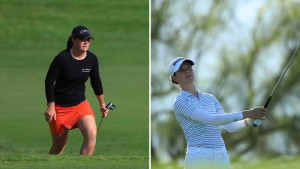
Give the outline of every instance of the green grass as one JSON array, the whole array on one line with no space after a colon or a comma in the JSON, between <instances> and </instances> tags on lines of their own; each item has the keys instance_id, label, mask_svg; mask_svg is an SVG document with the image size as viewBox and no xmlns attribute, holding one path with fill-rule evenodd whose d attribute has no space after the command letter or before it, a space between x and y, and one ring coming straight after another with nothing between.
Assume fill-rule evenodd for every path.
<instances>
[{"instance_id":1,"label":"green grass","mask_svg":"<svg viewBox=\"0 0 300 169\"><path fill-rule=\"evenodd\" d=\"M23 168L28 168L32 169L41 168L47 169L58 168L64 168L62 169L69 168L77 169L88 168L100 168L111 169L120 168L124 169L141 168L146 168L149 166L143 161L148 160L144 157L138 156L121 156L117 155L113 156L104 156L98 155L90 157L84 156L64 156L66 155L60 156L41 155L31 154L27 155L21 154L11 154L5 153L7 154L0 154L0 158L1 162L0 168L14 169Z\"/></svg>"},{"instance_id":2,"label":"green grass","mask_svg":"<svg viewBox=\"0 0 300 169\"><path fill-rule=\"evenodd\" d=\"M70 1L50 0L30 0L26 1L20 0L1 0L0 5L0 37L2 41L0 45L1 52L0 59L0 136L0 168L43 168L48 167L48 161L57 161L53 166L65 165L71 168L82 166L100 168L123 168L123 166L130 168L148 168L149 140L149 82L148 73L149 69L148 58L149 49L148 28L148 0L133 0L129 1L119 0L92 0L88 1L74 0ZM54 57L62 50L66 48L66 42L73 28L78 25L84 25L88 27L95 40L91 42L90 51L98 55L100 73L104 88L105 102L111 101L118 106L116 110L110 111L109 115L103 122L97 139L97 143L93 157L82 157L78 155L82 141L82 136L78 129L70 131L68 141L63 156L47 156L51 143L51 137L48 125L45 121L43 115L46 109L46 101L44 89L44 80L50 64ZM100 113L98 103L88 81L86 87L86 95L96 116L97 125L100 121Z\"/></svg>"},{"instance_id":3,"label":"green grass","mask_svg":"<svg viewBox=\"0 0 300 169\"><path fill-rule=\"evenodd\" d=\"M300 156L295 156L291 157L275 157L261 158L257 161L250 160L250 159L246 161L237 161L231 162L231 169L254 169L252 168L259 169L298 169L300 165ZM160 164L156 161L152 161L151 164L151 169L183 169L183 161L179 162L174 162L166 164Z\"/></svg>"}]
</instances>

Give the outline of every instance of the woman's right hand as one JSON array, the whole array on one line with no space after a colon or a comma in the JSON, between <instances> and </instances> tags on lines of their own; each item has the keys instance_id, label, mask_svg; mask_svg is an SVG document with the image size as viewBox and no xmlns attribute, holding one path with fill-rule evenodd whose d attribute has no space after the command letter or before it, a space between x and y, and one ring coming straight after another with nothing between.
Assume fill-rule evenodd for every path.
<instances>
[{"instance_id":1,"label":"woman's right hand","mask_svg":"<svg viewBox=\"0 0 300 169\"><path fill-rule=\"evenodd\" d=\"M54 102L50 102L52 103L48 103L48 107L44 115L45 116L45 120L49 123L53 120L52 119L56 120L56 117L55 104Z\"/></svg>"},{"instance_id":2,"label":"woman's right hand","mask_svg":"<svg viewBox=\"0 0 300 169\"><path fill-rule=\"evenodd\" d=\"M243 111L243 115L244 119L247 118L256 119L265 120L264 116L265 116L266 111L267 113L267 109L262 107L254 107L256 108L251 108L253 109Z\"/></svg>"}]
</instances>

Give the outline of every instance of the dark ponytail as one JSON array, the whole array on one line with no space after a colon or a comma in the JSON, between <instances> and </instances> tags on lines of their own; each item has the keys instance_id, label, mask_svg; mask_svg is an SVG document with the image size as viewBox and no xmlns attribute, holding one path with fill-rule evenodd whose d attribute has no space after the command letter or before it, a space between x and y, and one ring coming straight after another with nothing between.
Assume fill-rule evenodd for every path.
<instances>
[{"instance_id":1,"label":"dark ponytail","mask_svg":"<svg viewBox=\"0 0 300 169\"><path fill-rule=\"evenodd\" d=\"M70 36L67 42L67 50L70 50L72 48L73 44L72 40L72 36Z\"/></svg>"}]
</instances>

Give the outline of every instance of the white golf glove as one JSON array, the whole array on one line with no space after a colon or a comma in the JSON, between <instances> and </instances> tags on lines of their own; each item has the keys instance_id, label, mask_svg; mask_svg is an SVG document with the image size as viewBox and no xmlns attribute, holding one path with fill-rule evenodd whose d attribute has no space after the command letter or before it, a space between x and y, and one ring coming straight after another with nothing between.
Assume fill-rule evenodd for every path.
<instances>
[{"instance_id":1,"label":"white golf glove","mask_svg":"<svg viewBox=\"0 0 300 169\"><path fill-rule=\"evenodd\" d=\"M249 126L253 126L254 120L255 119L246 118L248 119L246 119ZM258 124L258 126L262 125L260 124L262 123Z\"/></svg>"}]
</instances>

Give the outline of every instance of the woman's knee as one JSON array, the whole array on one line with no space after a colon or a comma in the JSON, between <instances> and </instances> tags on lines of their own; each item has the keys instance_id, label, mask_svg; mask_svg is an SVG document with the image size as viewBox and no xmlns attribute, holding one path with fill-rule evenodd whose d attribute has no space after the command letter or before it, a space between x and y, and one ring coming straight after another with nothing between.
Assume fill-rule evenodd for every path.
<instances>
[{"instance_id":1,"label":"woman's knee","mask_svg":"<svg viewBox=\"0 0 300 169\"><path fill-rule=\"evenodd\" d=\"M91 140L95 140L97 135L97 129L94 117L92 116L86 116L82 118L78 121L77 125L80 129L85 139Z\"/></svg>"},{"instance_id":2,"label":"woman's knee","mask_svg":"<svg viewBox=\"0 0 300 169\"><path fill-rule=\"evenodd\" d=\"M96 141L97 134L97 130L89 129L91 130L87 131L87 134L86 132L84 137L86 137L84 138L90 141Z\"/></svg>"}]
</instances>

